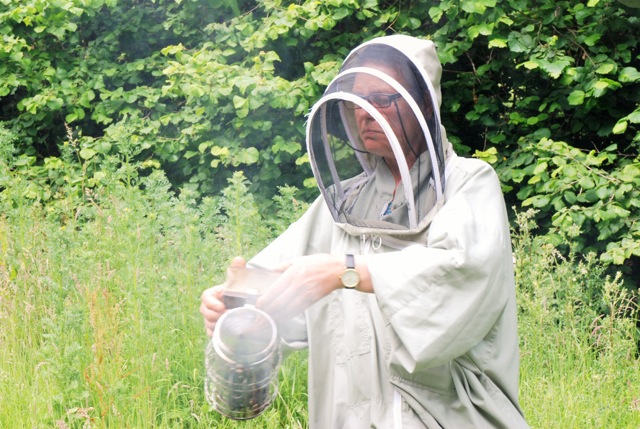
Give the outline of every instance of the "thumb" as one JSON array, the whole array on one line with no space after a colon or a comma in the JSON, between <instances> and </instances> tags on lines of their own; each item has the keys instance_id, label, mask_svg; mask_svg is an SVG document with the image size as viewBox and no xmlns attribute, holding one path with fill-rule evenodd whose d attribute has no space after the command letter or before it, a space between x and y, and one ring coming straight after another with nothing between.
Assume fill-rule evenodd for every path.
<instances>
[{"instance_id":1,"label":"thumb","mask_svg":"<svg viewBox=\"0 0 640 429\"><path fill-rule=\"evenodd\" d=\"M231 268L242 268L246 267L246 262L244 258L239 256L235 256L237 257L234 257L230 265Z\"/></svg>"}]
</instances>

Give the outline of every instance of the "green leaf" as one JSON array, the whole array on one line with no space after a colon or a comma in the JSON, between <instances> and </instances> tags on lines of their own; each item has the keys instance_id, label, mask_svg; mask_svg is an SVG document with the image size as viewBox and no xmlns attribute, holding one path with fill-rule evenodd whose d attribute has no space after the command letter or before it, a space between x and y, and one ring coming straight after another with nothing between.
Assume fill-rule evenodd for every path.
<instances>
[{"instance_id":1,"label":"green leaf","mask_svg":"<svg viewBox=\"0 0 640 429\"><path fill-rule=\"evenodd\" d=\"M461 8L466 12L474 14L483 14L488 7L495 7L496 3L496 0L467 0L460 3Z\"/></svg>"},{"instance_id":2,"label":"green leaf","mask_svg":"<svg viewBox=\"0 0 640 429\"><path fill-rule=\"evenodd\" d=\"M545 61L540 61L540 65L552 78L556 79L559 77L566 67L567 67L572 63L567 59L563 59L551 62Z\"/></svg>"},{"instance_id":3,"label":"green leaf","mask_svg":"<svg viewBox=\"0 0 640 429\"><path fill-rule=\"evenodd\" d=\"M595 182L591 178L587 176L582 176L584 177L581 177L578 183L584 190L588 190L594 188L595 184Z\"/></svg>"},{"instance_id":4,"label":"green leaf","mask_svg":"<svg viewBox=\"0 0 640 429\"><path fill-rule=\"evenodd\" d=\"M79 153L80 157L83 159L88 160L94 157L97 153L98 152L93 149L89 148L82 148Z\"/></svg>"},{"instance_id":5,"label":"green leaf","mask_svg":"<svg viewBox=\"0 0 640 429\"><path fill-rule=\"evenodd\" d=\"M211 146L212 142L208 141L206 142L200 143L198 146L198 151L201 153L203 153Z\"/></svg>"},{"instance_id":6,"label":"green leaf","mask_svg":"<svg viewBox=\"0 0 640 429\"><path fill-rule=\"evenodd\" d=\"M606 200L612 196L613 194L612 190L608 188L603 186L596 189L596 193L601 200Z\"/></svg>"},{"instance_id":7,"label":"green leaf","mask_svg":"<svg viewBox=\"0 0 640 429\"><path fill-rule=\"evenodd\" d=\"M189 159L199 154L198 153L197 151L189 151L189 150L184 152L183 156L185 159Z\"/></svg>"},{"instance_id":8,"label":"green leaf","mask_svg":"<svg viewBox=\"0 0 640 429\"><path fill-rule=\"evenodd\" d=\"M488 46L490 48L505 48L509 45L507 45L507 40L500 38L494 38L489 41Z\"/></svg>"},{"instance_id":9,"label":"green leaf","mask_svg":"<svg viewBox=\"0 0 640 429\"><path fill-rule=\"evenodd\" d=\"M408 20L408 27L412 30L416 30L422 25L422 21L419 19L414 17L410 17Z\"/></svg>"},{"instance_id":10,"label":"green leaf","mask_svg":"<svg viewBox=\"0 0 640 429\"><path fill-rule=\"evenodd\" d=\"M528 206L530 205L536 208L543 208L548 206L550 202L550 198L548 196L544 195L537 195L523 201L523 206Z\"/></svg>"},{"instance_id":11,"label":"green leaf","mask_svg":"<svg viewBox=\"0 0 640 429\"><path fill-rule=\"evenodd\" d=\"M248 100L245 98L236 95L236 96L233 97L233 105L235 109L240 109L244 108L249 105L248 104Z\"/></svg>"},{"instance_id":12,"label":"green leaf","mask_svg":"<svg viewBox=\"0 0 640 429\"><path fill-rule=\"evenodd\" d=\"M563 195L566 201L570 204L574 204L577 200L576 194L570 191L566 191Z\"/></svg>"},{"instance_id":13,"label":"green leaf","mask_svg":"<svg viewBox=\"0 0 640 429\"><path fill-rule=\"evenodd\" d=\"M301 148L300 143L296 141L286 140L281 137L282 136L277 136L274 140L271 150L274 153L285 152L293 155L300 152Z\"/></svg>"},{"instance_id":14,"label":"green leaf","mask_svg":"<svg viewBox=\"0 0 640 429\"><path fill-rule=\"evenodd\" d=\"M614 71L615 69L615 64L610 63L606 63L601 65L595 70L595 73L602 74L608 74Z\"/></svg>"},{"instance_id":15,"label":"green leaf","mask_svg":"<svg viewBox=\"0 0 640 429\"><path fill-rule=\"evenodd\" d=\"M79 100L79 104L83 106L84 107L89 108L90 106L90 102L95 99L95 92L89 89L83 92Z\"/></svg>"},{"instance_id":16,"label":"green leaf","mask_svg":"<svg viewBox=\"0 0 640 429\"><path fill-rule=\"evenodd\" d=\"M577 196L578 200L578 201L583 202L590 203L594 203L600 200L597 194L594 189L590 189L585 192Z\"/></svg>"},{"instance_id":17,"label":"green leaf","mask_svg":"<svg viewBox=\"0 0 640 429\"><path fill-rule=\"evenodd\" d=\"M512 32L509 36L508 41L508 45L510 50L517 53L524 52L528 52L534 42L531 36L527 34L523 34L515 32Z\"/></svg>"},{"instance_id":18,"label":"green leaf","mask_svg":"<svg viewBox=\"0 0 640 429\"><path fill-rule=\"evenodd\" d=\"M570 94L568 98L568 101L570 105L580 105L584 103L585 92L580 90L575 90L570 93Z\"/></svg>"},{"instance_id":19,"label":"green leaf","mask_svg":"<svg viewBox=\"0 0 640 429\"><path fill-rule=\"evenodd\" d=\"M61 98L55 98L47 100L47 107L51 109L52 110L58 110L63 106L64 102Z\"/></svg>"},{"instance_id":20,"label":"green leaf","mask_svg":"<svg viewBox=\"0 0 640 429\"><path fill-rule=\"evenodd\" d=\"M497 154L497 150L495 147L491 147L485 151L480 151L478 150L477 149L473 156L484 161L490 164L494 164L498 159Z\"/></svg>"},{"instance_id":21,"label":"green leaf","mask_svg":"<svg viewBox=\"0 0 640 429\"><path fill-rule=\"evenodd\" d=\"M443 15L443 11L440 7L436 6L434 6L429 9L428 13L434 23L438 23L441 18Z\"/></svg>"},{"instance_id":22,"label":"green leaf","mask_svg":"<svg viewBox=\"0 0 640 429\"><path fill-rule=\"evenodd\" d=\"M612 129L613 134L622 134L627 130L628 122L627 120L620 120L614 125L613 130Z\"/></svg>"},{"instance_id":23,"label":"green leaf","mask_svg":"<svg viewBox=\"0 0 640 429\"><path fill-rule=\"evenodd\" d=\"M221 156L225 156L229 154L229 149L226 147L215 146L211 147L210 152L213 156L219 157Z\"/></svg>"},{"instance_id":24,"label":"green leaf","mask_svg":"<svg viewBox=\"0 0 640 429\"><path fill-rule=\"evenodd\" d=\"M134 103L137 101L138 97L135 93L128 92L128 93L123 94L123 99L128 103Z\"/></svg>"},{"instance_id":25,"label":"green leaf","mask_svg":"<svg viewBox=\"0 0 640 429\"><path fill-rule=\"evenodd\" d=\"M621 71L618 78L620 82L627 83L635 82L639 80L640 80L640 73L636 68L632 67L626 67L621 70Z\"/></svg>"},{"instance_id":26,"label":"green leaf","mask_svg":"<svg viewBox=\"0 0 640 429\"><path fill-rule=\"evenodd\" d=\"M627 117L631 123L640 123L640 109L636 109L635 111L628 115L628 117Z\"/></svg>"},{"instance_id":27,"label":"green leaf","mask_svg":"<svg viewBox=\"0 0 640 429\"><path fill-rule=\"evenodd\" d=\"M85 111L83 109L74 107L74 113L77 119L81 120L84 119L85 115Z\"/></svg>"},{"instance_id":28,"label":"green leaf","mask_svg":"<svg viewBox=\"0 0 640 429\"><path fill-rule=\"evenodd\" d=\"M487 36L492 34L494 25L493 23L483 23L469 27L468 32L469 35L472 40L481 35Z\"/></svg>"},{"instance_id":29,"label":"green leaf","mask_svg":"<svg viewBox=\"0 0 640 429\"><path fill-rule=\"evenodd\" d=\"M254 147L250 147L243 150L238 153L235 159L234 165L237 165L241 163L249 165L254 164L259 160L259 151Z\"/></svg>"},{"instance_id":30,"label":"green leaf","mask_svg":"<svg viewBox=\"0 0 640 429\"><path fill-rule=\"evenodd\" d=\"M101 140L96 144L95 148L99 153L103 154L107 154L111 151L112 145L109 141Z\"/></svg>"},{"instance_id":31,"label":"green leaf","mask_svg":"<svg viewBox=\"0 0 640 429\"><path fill-rule=\"evenodd\" d=\"M584 43L588 46L594 46L598 40L602 37L602 34L596 33L595 33L588 36L584 39Z\"/></svg>"},{"instance_id":32,"label":"green leaf","mask_svg":"<svg viewBox=\"0 0 640 429\"><path fill-rule=\"evenodd\" d=\"M533 173L534 175L538 175L544 172L545 172L548 167L548 163L545 161L538 163L534 169Z\"/></svg>"}]
</instances>

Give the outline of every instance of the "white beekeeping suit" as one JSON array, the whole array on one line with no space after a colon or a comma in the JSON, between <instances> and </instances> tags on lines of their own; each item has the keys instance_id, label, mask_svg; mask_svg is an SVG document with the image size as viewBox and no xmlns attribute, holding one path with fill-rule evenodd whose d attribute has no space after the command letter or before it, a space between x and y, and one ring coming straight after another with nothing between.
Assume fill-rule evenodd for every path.
<instances>
[{"instance_id":1,"label":"white beekeeping suit","mask_svg":"<svg viewBox=\"0 0 640 429\"><path fill-rule=\"evenodd\" d=\"M318 429L403 428L528 428L518 405L518 379L519 369L514 278L508 221L499 181L491 166L481 161L456 156L439 121L441 67L432 42L406 36L390 36L372 40L351 51L340 72L310 112L307 130L307 144L315 178L322 194L304 216L250 262L254 266L272 267L289 258L318 253L365 255L374 291L373 295L340 288L318 301L280 331L289 347L309 347L309 427Z\"/></svg>"}]
</instances>

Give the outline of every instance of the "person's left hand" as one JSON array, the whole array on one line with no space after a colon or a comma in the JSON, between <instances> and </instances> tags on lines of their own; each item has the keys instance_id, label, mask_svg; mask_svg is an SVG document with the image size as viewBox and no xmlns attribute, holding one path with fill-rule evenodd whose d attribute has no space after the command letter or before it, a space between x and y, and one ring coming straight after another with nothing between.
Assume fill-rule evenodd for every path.
<instances>
[{"instance_id":1,"label":"person's left hand","mask_svg":"<svg viewBox=\"0 0 640 429\"><path fill-rule=\"evenodd\" d=\"M257 301L257 307L268 313L278 322L283 322L297 315L319 300L333 291L342 287L340 277L344 269L344 257L327 254L316 254L296 258L277 268L276 271L284 271L278 279Z\"/></svg>"}]
</instances>

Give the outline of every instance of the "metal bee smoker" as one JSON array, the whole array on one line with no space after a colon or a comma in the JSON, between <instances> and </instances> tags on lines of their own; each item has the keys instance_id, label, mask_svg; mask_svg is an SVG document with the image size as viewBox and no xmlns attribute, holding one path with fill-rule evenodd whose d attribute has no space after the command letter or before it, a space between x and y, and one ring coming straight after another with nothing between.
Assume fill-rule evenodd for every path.
<instances>
[{"instance_id":1,"label":"metal bee smoker","mask_svg":"<svg viewBox=\"0 0 640 429\"><path fill-rule=\"evenodd\" d=\"M257 298L280 274L258 269L232 269L227 279L223 293L223 299L228 309L217 322L211 339L205 351L205 397L214 409L226 417L236 420L250 419L258 416L270 406L277 392L277 374L281 357L280 340L275 322L268 314L254 307Z\"/></svg>"}]
</instances>

